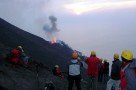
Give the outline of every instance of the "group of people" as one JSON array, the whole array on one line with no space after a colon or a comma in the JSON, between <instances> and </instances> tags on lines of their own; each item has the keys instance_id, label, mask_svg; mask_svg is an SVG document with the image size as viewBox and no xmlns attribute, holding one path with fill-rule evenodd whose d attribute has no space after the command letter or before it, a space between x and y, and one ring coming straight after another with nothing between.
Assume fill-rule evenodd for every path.
<instances>
[{"instance_id":1,"label":"group of people","mask_svg":"<svg viewBox=\"0 0 136 90\"><path fill-rule=\"evenodd\" d=\"M116 53L113 55L113 59L114 59L112 64L110 78L109 77L109 63L105 59L103 63L101 58L100 60L96 55L96 52L92 51L90 57L89 57L85 59L85 63L88 65L87 72L87 90L98 90L98 82L100 79L100 82L106 83L105 90L136 90L136 61L133 56L133 53L129 50L124 50L123 52L122 50L121 59L123 60L119 60L120 55ZM74 82L78 90L81 90L81 66L82 66L80 61L78 59L78 53L74 51L72 54L72 57L68 65L68 90L72 90L73 86ZM105 80L101 79L104 78ZM59 75L62 76L62 74Z\"/></svg>"},{"instance_id":2,"label":"group of people","mask_svg":"<svg viewBox=\"0 0 136 90\"><path fill-rule=\"evenodd\" d=\"M88 64L87 73L88 77L87 86L87 90L97 90L97 89L98 84L97 86L98 73L101 65L104 69L105 68L107 64L109 65L106 60L105 60L103 65L102 61L98 58L97 59L96 54L93 50L91 53L91 56L87 58L86 58L85 62ZM83 66L82 62L81 61L80 59L79 61L79 56L77 52L75 51L73 52L71 57L72 57L68 64L68 72L67 70L68 76L68 90L72 90L73 88L74 82L77 88L77 90L81 90L81 78L82 80L81 73L81 69ZM62 71L60 71L60 67L57 65L56 64L54 70L53 68L54 74L54 75L62 77L63 75L62 76ZM58 68L59 68L59 70L55 69Z\"/></svg>"},{"instance_id":3,"label":"group of people","mask_svg":"<svg viewBox=\"0 0 136 90\"><path fill-rule=\"evenodd\" d=\"M102 82L106 83L108 78L109 78L109 63L106 58L105 60L104 58L104 61L101 57L100 61L98 75L98 82L102 83Z\"/></svg>"},{"instance_id":4,"label":"group of people","mask_svg":"<svg viewBox=\"0 0 136 90\"><path fill-rule=\"evenodd\" d=\"M136 59L134 59L133 54L130 50L123 50L121 56L120 55L116 53L113 55L113 59L110 77L109 74L109 64L106 59L104 61L96 56L96 52L95 51L91 51L91 55L84 60L88 67L87 68L87 90L98 90L98 82L102 82L106 84L105 89L108 90L136 90ZM84 67L80 59L79 61L79 57L78 52L74 51L72 54L71 59L68 64L68 73L67 71L68 77L68 90L72 90L74 83L76 84L77 90L81 90L81 78L82 80L81 73L81 67ZM29 60L29 58L24 52L24 51L21 46L18 46L18 47L11 50L11 56L9 60L14 64L28 64ZM62 81L64 78L64 76L59 66L60 65L55 65L52 71L54 75L61 77ZM121 60L119 60L119 57L121 57Z\"/></svg>"},{"instance_id":5,"label":"group of people","mask_svg":"<svg viewBox=\"0 0 136 90\"><path fill-rule=\"evenodd\" d=\"M22 47L23 46L16 46L18 47L14 48L10 51L9 52L6 56L6 59L14 65L17 65L20 64L18 65L22 64L27 65L29 61L30 57L26 55Z\"/></svg>"},{"instance_id":6,"label":"group of people","mask_svg":"<svg viewBox=\"0 0 136 90\"><path fill-rule=\"evenodd\" d=\"M114 87L114 90L136 90L136 59L134 59L132 51L128 50L123 50L125 51L122 51L121 57L122 61L119 60L119 54L114 54L114 60L112 64L111 75L111 77L107 83L107 89L105 90L111 90L112 87Z\"/></svg>"},{"instance_id":7,"label":"group of people","mask_svg":"<svg viewBox=\"0 0 136 90\"><path fill-rule=\"evenodd\" d=\"M90 57L88 57L85 61L88 66L87 71L88 80L86 81L88 82L87 85L87 90L97 90L98 85L98 81L101 82L106 85L107 82L109 77L109 63L106 58L104 61L101 59L100 59L96 56L96 52L94 51L92 51Z\"/></svg>"}]
</instances>

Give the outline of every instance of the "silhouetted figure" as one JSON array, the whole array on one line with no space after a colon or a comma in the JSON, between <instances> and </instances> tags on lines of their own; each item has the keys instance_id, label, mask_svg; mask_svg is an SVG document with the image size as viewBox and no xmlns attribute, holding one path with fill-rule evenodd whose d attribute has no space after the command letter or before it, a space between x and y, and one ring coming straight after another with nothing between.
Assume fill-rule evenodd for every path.
<instances>
[{"instance_id":1,"label":"silhouetted figure","mask_svg":"<svg viewBox=\"0 0 136 90\"><path fill-rule=\"evenodd\" d=\"M81 63L77 60L78 58L78 53L77 52L73 52L71 61L70 62L68 66L68 90L72 90L74 82L75 82L77 89L77 90L81 90L81 83L80 85L81 79L81 71L80 73L81 67Z\"/></svg>"},{"instance_id":2,"label":"silhouetted figure","mask_svg":"<svg viewBox=\"0 0 136 90\"><path fill-rule=\"evenodd\" d=\"M60 68L59 65L55 65L52 71L55 76L58 76L62 78L60 79L64 79L64 77Z\"/></svg>"},{"instance_id":3,"label":"silhouetted figure","mask_svg":"<svg viewBox=\"0 0 136 90\"><path fill-rule=\"evenodd\" d=\"M98 82L98 76L99 66L101 62L100 62L99 58L96 57L96 52L92 51L90 57L86 59L86 61L84 62L86 62L88 66L87 70L88 80L87 86L87 90L97 90Z\"/></svg>"},{"instance_id":4,"label":"silhouetted figure","mask_svg":"<svg viewBox=\"0 0 136 90\"><path fill-rule=\"evenodd\" d=\"M22 47L20 46L16 47L18 48L14 48L11 52L12 55L11 60L12 64L19 64L21 62L21 58L22 50L21 51Z\"/></svg>"},{"instance_id":5,"label":"silhouetted figure","mask_svg":"<svg viewBox=\"0 0 136 90\"><path fill-rule=\"evenodd\" d=\"M106 88L107 82L109 79L109 63L107 62L107 58L106 60L105 58L104 63L103 76L104 89L103 90L107 89Z\"/></svg>"},{"instance_id":6,"label":"silhouetted figure","mask_svg":"<svg viewBox=\"0 0 136 90\"><path fill-rule=\"evenodd\" d=\"M99 72L98 78L98 82L102 82L103 80L103 74L104 64L102 63L102 59L100 59Z\"/></svg>"},{"instance_id":7,"label":"silhouetted figure","mask_svg":"<svg viewBox=\"0 0 136 90\"><path fill-rule=\"evenodd\" d=\"M121 58L123 62L121 68L121 73L120 71L121 79L121 85L120 83L121 90L136 90L136 59L133 58L133 54L132 51L128 50L124 50L123 52L122 50Z\"/></svg>"},{"instance_id":8,"label":"silhouetted figure","mask_svg":"<svg viewBox=\"0 0 136 90\"><path fill-rule=\"evenodd\" d=\"M119 54L115 53L114 56L114 60L112 64L111 72L111 76L108 82L107 83L107 89L105 90L111 90L113 86L115 89L115 90L119 90L120 80L120 75L121 65L121 61L119 59Z\"/></svg>"}]
</instances>

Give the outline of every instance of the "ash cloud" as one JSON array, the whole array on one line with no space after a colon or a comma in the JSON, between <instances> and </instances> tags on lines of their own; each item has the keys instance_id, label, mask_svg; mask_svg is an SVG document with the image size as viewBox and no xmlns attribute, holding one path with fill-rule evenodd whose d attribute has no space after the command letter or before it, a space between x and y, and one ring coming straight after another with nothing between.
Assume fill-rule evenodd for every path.
<instances>
[{"instance_id":1,"label":"ash cloud","mask_svg":"<svg viewBox=\"0 0 136 90\"><path fill-rule=\"evenodd\" d=\"M51 40L51 38L56 37L56 33L60 30L57 28L57 25L56 21L57 23L57 18L54 16L49 16L48 20L49 19L50 20L50 24L45 24L43 28L43 30L44 30L47 37L47 38Z\"/></svg>"}]
</instances>

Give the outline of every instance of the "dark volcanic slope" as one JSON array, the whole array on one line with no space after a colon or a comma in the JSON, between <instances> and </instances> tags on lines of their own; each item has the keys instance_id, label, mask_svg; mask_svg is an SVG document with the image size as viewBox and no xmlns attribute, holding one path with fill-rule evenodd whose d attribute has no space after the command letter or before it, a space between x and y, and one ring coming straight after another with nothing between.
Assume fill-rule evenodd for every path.
<instances>
[{"instance_id":1,"label":"dark volcanic slope","mask_svg":"<svg viewBox=\"0 0 136 90\"><path fill-rule=\"evenodd\" d=\"M52 65L58 64L65 68L67 60L69 60L70 54L72 50L72 49L68 47L65 43L63 43L64 45L63 46L59 44L56 44L52 45L47 41L46 41L43 39L39 37L22 30L15 26L14 26L7 22L2 19L0 19L0 44L1 42L4 46L8 47L13 48L19 45L23 46L24 50L28 56L29 54L33 59L37 61L45 64L50 67L52 67Z\"/></svg>"},{"instance_id":2,"label":"dark volcanic slope","mask_svg":"<svg viewBox=\"0 0 136 90\"><path fill-rule=\"evenodd\" d=\"M0 66L0 90L45 90L44 87L47 84L45 83L52 81L55 86L55 90L65 90L66 87L67 89L67 80L65 79L66 80L61 80L61 78L55 76L46 68L45 67L34 64L29 65L29 67L27 68L20 66L13 67L10 63L4 62L4 64Z\"/></svg>"}]
</instances>

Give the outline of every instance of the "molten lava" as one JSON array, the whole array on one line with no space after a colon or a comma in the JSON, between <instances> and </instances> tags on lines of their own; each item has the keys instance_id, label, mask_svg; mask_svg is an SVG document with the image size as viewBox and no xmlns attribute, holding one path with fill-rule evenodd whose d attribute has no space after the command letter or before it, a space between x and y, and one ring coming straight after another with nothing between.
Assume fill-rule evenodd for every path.
<instances>
[{"instance_id":1,"label":"molten lava","mask_svg":"<svg viewBox=\"0 0 136 90\"><path fill-rule=\"evenodd\" d=\"M51 40L51 44L53 44L57 43L57 41L56 37L52 37Z\"/></svg>"}]
</instances>

